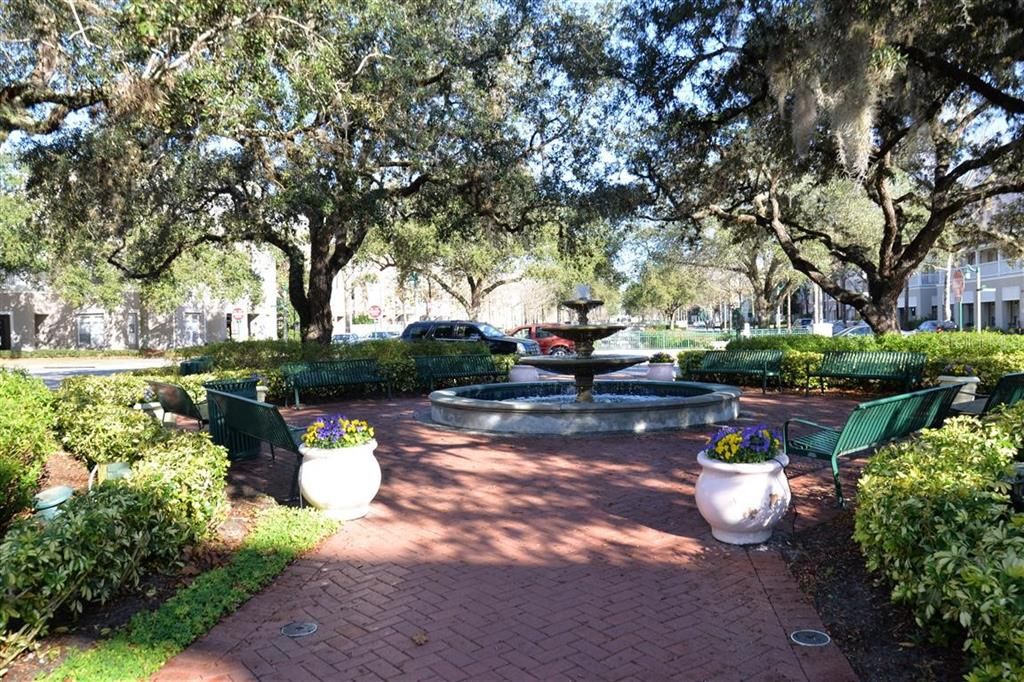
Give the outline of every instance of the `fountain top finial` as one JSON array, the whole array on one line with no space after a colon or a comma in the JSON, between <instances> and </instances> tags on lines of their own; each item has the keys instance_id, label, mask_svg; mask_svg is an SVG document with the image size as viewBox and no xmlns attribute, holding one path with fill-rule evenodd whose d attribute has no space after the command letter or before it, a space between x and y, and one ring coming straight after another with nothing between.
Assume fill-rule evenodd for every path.
<instances>
[{"instance_id":1,"label":"fountain top finial","mask_svg":"<svg viewBox=\"0 0 1024 682\"><path fill-rule=\"evenodd\" d=\"M574 289L574 298L562 302L562 305L576 312L579 318L578 323L582 325L588 325L588 315L590 310L603 305L603 301L591 298L592 292L590 285L584 284L579 284Z\"/></svg>"}]
</instances>

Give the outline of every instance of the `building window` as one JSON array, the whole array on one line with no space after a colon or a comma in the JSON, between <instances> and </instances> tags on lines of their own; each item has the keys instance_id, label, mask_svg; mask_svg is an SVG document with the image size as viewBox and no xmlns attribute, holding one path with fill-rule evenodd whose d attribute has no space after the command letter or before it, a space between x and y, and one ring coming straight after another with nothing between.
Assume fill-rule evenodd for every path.
<instances>
[{"instance_id":1,"label":"building window","mask_svg":"<svg viewBox=\"0 0 1024 682\"><path fill-rule=\"evenodd\" d=\"M34 316L34 337L36 346L43 346L43 329L48 316L47 314L36 313Z\"/></svg>"},{"instance_id":2,"label":"building window","mask_svg":"<svg viewBox=\"0 0 1024 682\"><path fill-rule=\"evenodd\" d=\"M1005 303L1006 309L1007 329L1015 329L1020 327L1020 300L1010 300Z\"/></svg>"},{"instance_id":3,"label":"building window","mask_svg":"<svg viewBox=\"0 0 1024 682\"><path fill-rule=\"evenodd\" d=\"M139 348L139 330L138 313L128 313L126 321L126 346L129 348Z\"/></svg>"},{"instance_id":4,"label":"building window","mask_svg":"<svg viewBox=\"0 0 1024 682\"><path fill-rule=\"evenodd\" d=\"M998 249L986 249L981 252L981 262L983 263L994 262L998 260Z\"/></svg>"},{"instance_id":5,"label":"building window","mask_svg":"<svg viewBox=\"0 0 1024 682\"><path fill-rule=\"evenodd\" d=\"M105 343L104 315L101 313L77 314L77 343L78 347L93 348L103 347Z\"/></svg>"},{"instance_id":6,"label":"building window","mask_svg":"<svg viewBox=\"0 0 1024 682\"><path fill-rule=\"evenodd\" d=\"M197 346L204 344L203 335L203 324L202 313L196 312L184 312L184 323L181 341L184 346Z\"/></svg>"}]
</instances>

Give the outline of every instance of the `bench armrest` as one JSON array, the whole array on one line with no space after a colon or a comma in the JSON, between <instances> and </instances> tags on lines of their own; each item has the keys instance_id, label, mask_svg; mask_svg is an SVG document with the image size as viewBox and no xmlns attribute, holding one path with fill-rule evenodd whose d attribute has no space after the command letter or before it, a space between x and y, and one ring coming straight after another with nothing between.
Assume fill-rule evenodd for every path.
<instances>
[{"instance_id":1,"label":"bench armrest","mask_svg":"<svg viewBox=\"0 0 1024 682\"><path fill-rule=\"evenodd\" d=\"M797 418L793 418L785 421L783 430L784 442L789 443L789 432L791 423L795 423L812 427L821 430L831 431L838 434L841 433L841 430L804 419Z\"/></svg>"}]
</instances>

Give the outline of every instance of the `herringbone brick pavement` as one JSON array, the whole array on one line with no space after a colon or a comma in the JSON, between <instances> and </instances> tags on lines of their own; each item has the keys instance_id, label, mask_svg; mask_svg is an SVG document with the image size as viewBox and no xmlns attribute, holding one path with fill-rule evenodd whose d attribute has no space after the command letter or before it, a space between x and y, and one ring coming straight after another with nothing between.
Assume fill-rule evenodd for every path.
<instances>
[{"instance_id":1,"label":"herringbone brick pavement","mask_svg":"<svg viewBox=\"0 0 1024 682\"><path fill-rule=\"evenodd\" d=\"M822 628L821 621L771 546L742 549L713 541L692 500L698 470L696 455L711 429L642 436L622 435L587 438L495 437L440 430L421 422L429 406L422 398L363 402L284 411L290 422L306 424L314 414L339 412L369 420L376 426L384 483L368 517L348 524L315 551L293 564L271 586L166 665L155 680L763 680L855 680L847 661L834 645L810 650L792 645L787 634L798 627ZM855 399L750 393L743 395L741 419L778 425L792 414L834 424L843 422ZM781 532L791 531L834 514L830 474L820 461L799 460L789 467L795 505ZM231 481L237 495L254 488L284 494L290 460L236 464ZM280 635L280 628L291 621L314 621L320 627L314 635L294 640ZM844 473L853 481L858 469L855 461Z\"/></svg>"}]
</instances>

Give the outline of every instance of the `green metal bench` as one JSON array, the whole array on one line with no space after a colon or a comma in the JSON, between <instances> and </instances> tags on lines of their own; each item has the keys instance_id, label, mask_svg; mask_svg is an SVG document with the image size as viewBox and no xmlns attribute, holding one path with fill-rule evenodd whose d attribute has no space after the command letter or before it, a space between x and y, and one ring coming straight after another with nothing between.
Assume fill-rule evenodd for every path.
<instances>
[{"instance_id":1,"label":"green metal bench","mask_svg":"<svg viewBox=\"0 0 1024 682\"><path fill-rule=\"evenodd\" d=\"M506 372L496 367L490 355L472 354L461 354L445 356L419 356L414 358L419 383L433 391L438 380L478 377L491 377L497 379L505 376Z\"/></svg>"},{"instance_id":2,"label":"green metal bench","mask_svg":"<svg viewBox=\"0 0 1024 682\"><path fill-rule=\"evenodd\" d=\"M827 378L861 379L899 382L905 392L914 389L920 382L927 358L924 353L880 351L829 351L824 353L819 368L813 373L808 367L805 394L809 391L811 377L820 378L821 391L824 392Z\"/></svg>"},{"instance_id":3,"label":"green metal bench","mask_svg":"<svg viewBox=\"0 0 1024 682\"><path fill-rule=\"evenodd\" d=\"M223 426L229 433L229 445L243 443L242 435L250 437L256 446L249 446L252 451L237 451L228 453L229 459L244 459L258 456L260 442L266 442L270 445L272 458L276 461L276 448L281 448L295 454L297 458L291 486L291 499L299 498L300 506L302 501L298 494L298 480L299 468L302 462L302 455L299 449L301 442L299 436L306 428L291 427L286 423L277 408L272 404L215 390L210 388L207 392L208 399L214 404L223 421Z\"/></svg>"},{"instance_id":4,"label":"green metal bench","mask_svg":"<svg viewBox=\"0 0 1024 682\"><path fill-rule=\"evenodd\" d=\"M201 412L200 407L180 385L156 381L147 381L156 394L157 399L164 412L175 414L198 420L200 428L208 421L207 417Z\"/></svg>"},{"instance_id":5,"label":"green metal bench","mask_svg":"<svg viewBox=\"0 0 1024 682\"><path fill-rule=\"evenodd\" d=\"M952 405L950 409L950 415L970 415L981 416L1001 405L1011 406L1024 399L1024 372L1003 375L998 381L992 392L987 396L980 396L971 401Z\"/></svg>"},{"instance_id":6,"label":"green metal bench","mask_svg":"<svg viewBox=\"0 0 1024 682\"><path fill-rule=\"evenodd\" d=\"M185 360L179 363L179 374L183 376L195 374L199 374L209 372L213 369L213 359L206 356L200 356Z\"/></svg>"},{"instance_id":7,"label":"green metal bench","mask_svg":"<svg viewBox=\"0 0 1024 682\"><path fill-rule=\"evenodd\" d=\"M218 445L224 446L228 451L228 457L230 461L257 456L259 449L259 440L240 432L228 429L217 403L208 400L207 404L209 415L209 429L212 441ZM203 383L203 387L208 391L214 390L256 400L258 379L252 379L226 380L217 380Z\"/></svg>"},{"instance_id":8,"label":"green metal bench","mask_svg":"<svg viewBox=\"0 0 1024 682\"><path fill-rule=\"evenodd\" d=\"M312 388L357 385L377 384L383 386L390 398L391 392L390 382L383 373L377 359L350 359L348 360L334 360L285 363L280 368L284 377L286 389L293 392L296 408L300 403L300 390Z\"/></svg>"},{"instance_id":9,"label":"green metal bench","mask_svg":"<svg viewBox=\"0 0 1024 682\"><path fill-rule=\"evenodd\" d=\"M779 350L746 350L726 351L707 351L696 368L690 370L689 374L695 377L713 375L729 375L760 376L762 380L762 391L766 392L768 379L774 376L778 387L781 391L781 364L783 353Z\"/></svg>"},{"instance_id":10,"label":"green metal bench","mask_svg":"<svg viewBox=\"0 0 1024 682\"><path fill-rule=\"evenodd\" d=\"M940 425L961 385L952 384L860 403L851 413L842 429L836 429L801 419L788 419L784 425L784 446L787 454L804 456L831 461L834 482L839 506L845 506L839 478L839 458L879 446L892 440L904 437L919 429L936 427ZM799 436L791 433L791 424L801 424L811 429Z\"/></svg>"}]
</instances>

